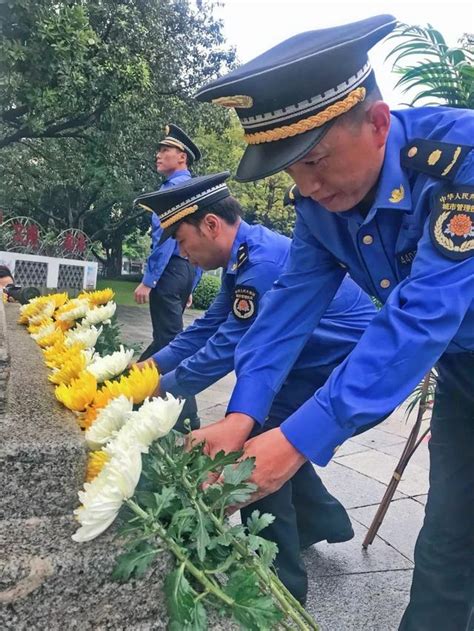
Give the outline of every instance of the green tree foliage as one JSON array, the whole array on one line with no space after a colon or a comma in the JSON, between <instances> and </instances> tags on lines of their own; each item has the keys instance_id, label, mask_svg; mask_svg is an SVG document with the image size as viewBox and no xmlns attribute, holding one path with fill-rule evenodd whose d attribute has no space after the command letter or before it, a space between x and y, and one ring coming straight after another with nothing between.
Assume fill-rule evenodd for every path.
<instances>
[{"instance_id":1,"label":"green tree foliage","mask_svg":"<svg viewBox=\"0 0 474 631\"><path fill-rule=\"evenodd\" d=\"M199 124L219 134L228 123L227 112L205 105L197 105L190 98L196 84L206 81L233 63L234 52L225 47L220 24L213 16L214 2L200 2L199 8L190 0L95 0L60 2L21 0L15 4L1 4L3 39L0 49L2 76L0 91L0 140L2 168L5 176L0 185L0 205L8 214L32 216L48 229L81 228L100 243L100 253L113 274L119 272L123 238L137 227L144 232L150 227L150 216L132 209L132 201L139 193L158 188L159 180L154 168L154 154L165 124L170 121L180 124L193 134Z\"/></svg>"},{"instance_id":2,"label":"green tree foliage","mask_svg":"<svg viewBox=\"0 0 474 631\"><path fill-rule=\"evenodd\" d=\"M271 229L290 236L294 225L295 215L293 207L284 207L283 200L285 192L292 182L289 176L284 173L279 173L262 180L250 183L241 183L233 179L229 179L229 187L235 197L239 200L245 211L245 219L251 223L260 223ZM203 151L203 158L199 166L200 173L213 172L228 170L232 176L236 172L240 159L246 148L240 124L236 116L232 114L229 126L221 133L210 132L203 127L199 129L196 138Z\"/></svg>"},{"instance_id":3,"label":"green tree foliage","mask_svg":"<svg viewBox=\"0 0 474 631\"><path fill-rule=\"evenodd\" d=\"M416 92L409 105L419 105L421 100L425 106L442 103L454 107L474 109L474 66L473 35L465 34L457 47L449 47L441 33L430 25L424 27L401 24L390 37L397 44L387 57L393 59L394 70L401 75L397 85L403 88L405 92L412 91Z\"/></svg>"},{"instance_id":4,"label":"green tree foliage","mask_svg":"<svg viewBox=\"0 0 474 631\"><path fill-rule=\"evenodd\" d=\"M220 25L213 16L213 2L200 1L198 9L192 2L185 0L19 0L0 4L2 41L0 47L0 65L2 72L0 91L0 117L1 125L0 148L25 138L76 137L89 128L98 126L107 129L111 115L143 107L145 100L154 106L156 115L162 97L181 97L197 84L213 77L232 57L224 48Z\"/></svg>"}]
</instances>

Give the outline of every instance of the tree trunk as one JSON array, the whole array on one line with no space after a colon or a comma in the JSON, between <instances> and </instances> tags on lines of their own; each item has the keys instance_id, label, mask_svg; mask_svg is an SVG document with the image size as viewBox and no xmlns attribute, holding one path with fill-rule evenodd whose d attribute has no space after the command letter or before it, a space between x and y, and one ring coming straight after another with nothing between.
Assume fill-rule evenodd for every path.
<instances>
[{"instance_id":1,"label":"tree trunk","mask_svg":"<svg viewBox=\"0 0 474 631\"><path fill-rule=\"evenodd\" d=\"M112 278L121 276L122 266L122 240L120 239L113 243L110 249L107 249L107 258L105 274L107 278Z\"/></svg>"}]
</instances>

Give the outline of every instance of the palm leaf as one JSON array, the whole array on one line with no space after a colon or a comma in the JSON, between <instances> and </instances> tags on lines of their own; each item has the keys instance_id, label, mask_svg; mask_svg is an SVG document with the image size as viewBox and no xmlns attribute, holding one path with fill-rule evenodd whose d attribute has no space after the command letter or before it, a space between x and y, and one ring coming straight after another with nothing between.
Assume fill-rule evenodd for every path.
<instances>
[{"instance_id":1,"label":"palm leaf","mask_svg":"<svg viewBox=\"0 0 474 631\"><path fill-rule=\"evenodd\" d=\"M400 24L388 39L398 42L385 59L392 61L394 71L401 76L396 85L406 92L412 90L419 90L409 105L413 105L426 98L434 99L433 104L439 104L439 100L453 107L471 107L474 100L474 74L473 61L474 57L470 49L461 47L452 47L448 46L442 34L430 25L425 27ZM416 60L415 66L406 64Z\"/></svg>"},{"instance_id":2,"label":"palm leaf","mask_svg":"<svg viewBox=\"0 0 474 631\"><path fill-rule=\"evenodd\" d=\"M406 409L405 418L407 421L411 414L418 406L421 402L423 397L423 386L424 378L416 387L413 391L408 400L408 403ZM436 385L438 375L435 369L430 370L428 390L424 403L428 409L431 409L433 402L434 402Z\"/></svg>"}]
</instances>

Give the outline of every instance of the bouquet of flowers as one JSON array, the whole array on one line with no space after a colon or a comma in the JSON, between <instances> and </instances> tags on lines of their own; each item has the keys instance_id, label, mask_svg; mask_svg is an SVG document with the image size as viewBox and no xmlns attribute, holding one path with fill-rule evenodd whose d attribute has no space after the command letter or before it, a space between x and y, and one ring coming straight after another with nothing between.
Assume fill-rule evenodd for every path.
<instances>
[{"instance_id":1,"label":"bouquet of flowers","mask_svg":"<svg viewBox=\"0 0 474 631\"><path fill-rule=\"evenodd\" d=\"M155 397L159 382L159 375L153 363L130 366L134 352L120 344L112 290L82 293L78 298L69 300L66 293L35 298L20 308L20 319L43 351L57 399L76 414L90 452L84 487L79 493L80 506L74 511L79 527L73 538L78 544L99 537L117 518L121 525L119 532L126 542L126 551L118 558L114 576L120 582L142 575L162 551L168 551L176 559L176 567L165 578L164 587L171 629L195 631L207 628L207 610L214 609L220 615L232 618L243 628L257 631L274 628L317 629L315 622L278 579L271 567L278 548L258 534L273 521L273 516L255 511L246 524L230 524L227 515L229 508L248 501L256 486L247 482L254 465L252 460L240 460L241 454L220 452L213 459L206 455L202 444L186 444L185 437L172 430L184 404L168 394L166 398ZM220 474L221 483L204 484L211 472Z\"/></svg>"}]
</instances>

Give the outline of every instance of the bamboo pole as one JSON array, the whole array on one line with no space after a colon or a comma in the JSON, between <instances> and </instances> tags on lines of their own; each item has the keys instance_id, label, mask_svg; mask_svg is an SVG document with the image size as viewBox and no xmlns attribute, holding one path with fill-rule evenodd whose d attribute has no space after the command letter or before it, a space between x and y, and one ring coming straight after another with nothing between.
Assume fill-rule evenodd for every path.
<instances>
[{"instance_id":1,"label":"bamboo pole","mask_svg":"<svg viewBox=\"0 0 474 631\"><path fill-rule=\"evenodd\" d=\"M417 418L408 438L401 456L374 517L363 542L362 547L366 550L370 544L372 544L382 523L404 471L413 454L417 448L429 431L429 428L425 430L419 440L417 440L423 417L428 405L428 398L430 378L431 371L426 374L423 381Z\"/></svg>"}]
</instances>

